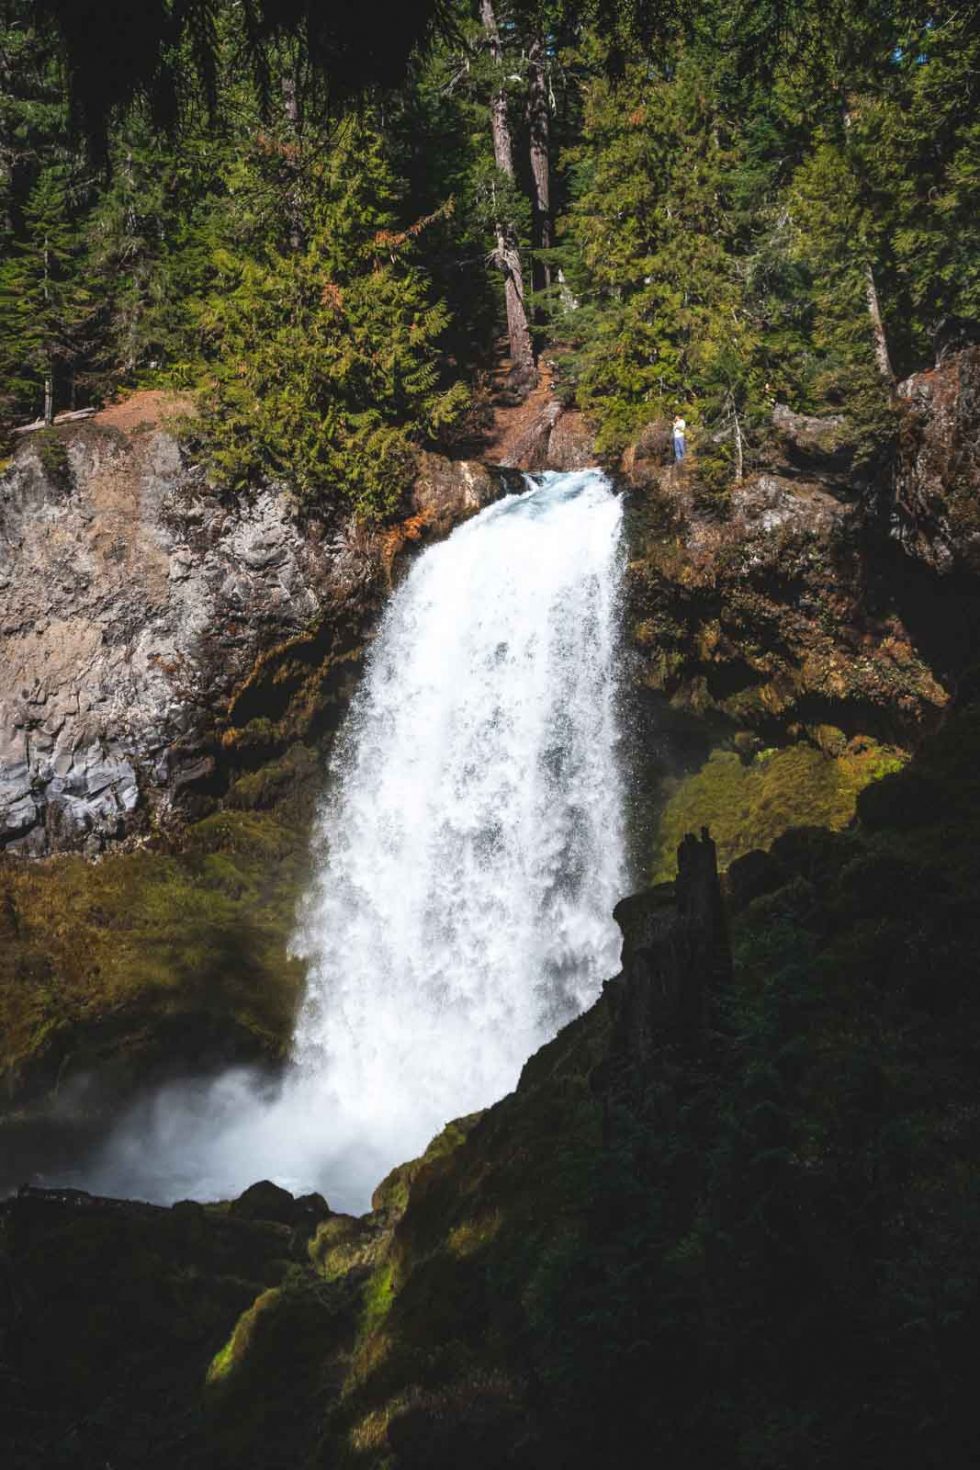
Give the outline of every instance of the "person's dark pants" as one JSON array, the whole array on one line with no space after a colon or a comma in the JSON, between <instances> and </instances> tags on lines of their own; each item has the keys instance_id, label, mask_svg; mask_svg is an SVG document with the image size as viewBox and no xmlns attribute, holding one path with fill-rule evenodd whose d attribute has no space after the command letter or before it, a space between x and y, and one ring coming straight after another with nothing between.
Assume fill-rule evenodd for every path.
<instances>
[{"instance_id":1,"label":"person's dark pants","mask_svg":"<svg viewBox=\"0 0 980 1470\"><path fill-rule=\"evenodd\" d=\"M681 462L685 457L686 451L686 447L684 438L680 436L675 436L673 442L675 462Z\"/></svg>"}]
</instances>

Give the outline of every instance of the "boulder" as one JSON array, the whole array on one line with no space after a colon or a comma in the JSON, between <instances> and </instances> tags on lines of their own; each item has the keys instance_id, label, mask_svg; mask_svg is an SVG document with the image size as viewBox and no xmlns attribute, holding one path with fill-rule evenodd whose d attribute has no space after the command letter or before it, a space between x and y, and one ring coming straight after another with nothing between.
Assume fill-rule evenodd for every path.
<instances>
[{"instance_id":1,"label":"boulder","mask_svg":"<svg viewBox=\"0 0 980 1470\"><path fill-rule=\"evenodd\" d=\"M891 514L890 533L910 558L943 576L956 572L980 572L980 345L974 345L944 354L937 368L911 376L897 387L904 411Z\"/></svg>"},{"instance_id":2,"label":"boulder","mask_svg":"<svg viewBox=\"0 0 980 1470\"><path fill-rule=\"evenodd\" d=\"M296 1197L267 1179L252 1185L228 1206L228 1214L235 1218L251 1221L266 1221L286 1225L292 1228L307 1227L311 1235L319 1223L331 1214L327 1201L317 1193Z\"/></svg>"}]
</instances>

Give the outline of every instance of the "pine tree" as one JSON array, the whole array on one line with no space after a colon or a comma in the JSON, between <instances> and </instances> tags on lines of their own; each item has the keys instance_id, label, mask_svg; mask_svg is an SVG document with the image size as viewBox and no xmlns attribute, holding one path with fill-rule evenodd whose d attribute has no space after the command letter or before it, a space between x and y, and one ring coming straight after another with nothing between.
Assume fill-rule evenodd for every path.
<instances>
[{"instance_id":1,"label":"pine tree","mask_svg":"<svg viewBox=\"0 0 980 1470\"><path fill-rule=\"evenodd\" d=\"M723 118L695 58L681 58L673 75L652 76L649 64L635 62L618 81L595 75L586 90L583 143L568 158L574 175L572 208L563 223L562 263L578 309L558 316L556 327L574 349L566 370L582 406L600 421L600 447L618 448L644 420L685 408L687 417L715 428L730 422L735 445L758 386L757 342L736 260L731 197L732 176L738 161Z\"/></svg>"},{"instance_id":2,"label":"pine tree","mask_svg":"<svg viewBox=\"0 0 980 1470\"><path fill-rule=\"evenodd\" d=\"M214 388L209 405L209 452L214 469L229 486L242 488L262 475L276 479L308 503L324 506L340 501L365 518L380 518L395 510L410 479L417 442L453 419L468 401L462 384L445 390L439 380L437 343L448 322L444 307L430 298L425 277L411 262L414 229L398 230L393 210L394 185L380 136L364 119L349 118L330 152L312 171L307 185L303 248L278 245L248 253L217 249L218 288L208 303L204 320L213 357Z\"/></svg>"},{"instance_id":3,"label":"pine tree","mask_svg":"<svg viewBox=\"0 0 980 1470\"><path fill-rule=\"evenodd\" d=\"M55 165L44 169L27 199L23 211L23 236L14 241L9 257L0 270L0 338L5 378L15 393L32 396L48 424L54 419L57 387L64 378L72 374L84 351L83 332L91 317L91 301L83 269L84 239L82 226L73 209L72 180L66 165Z\"/></svg>"}]
</instances>

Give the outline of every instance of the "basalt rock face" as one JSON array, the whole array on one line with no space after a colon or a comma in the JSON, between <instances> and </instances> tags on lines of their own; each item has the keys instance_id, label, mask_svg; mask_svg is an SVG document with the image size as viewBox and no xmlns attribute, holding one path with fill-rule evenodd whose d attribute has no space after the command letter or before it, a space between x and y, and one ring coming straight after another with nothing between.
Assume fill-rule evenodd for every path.
<instances>
[{"instance_id":1,"label":"basalt rock face","mask_svg":"<svg viewBox=\"0 0 980 1470\"><path fill-rule=\"evenodd\" d=\"M632 642L640 658L640 682L693 713L714 715L768 739L833 727L849 735L870 733L886 739L906 738L941 712L948 695L914 642L891 595L865 554L863 512L819 481L770 472L756 475L733 490L723 514L699 499L697 486L686 470L662 469L630 503L631 556L626 580Z\"/></svg>"},{"instance_id":2,"label":"basalt rock face","mask_svg":"<svg viewBox=\"0 0 980 1470\"><path fill-rule=\"evenodd\" d=\"M899 385L895 460L874 474L859 458L847 415L811 416L776 403L765 431L752 437L742 483L719 485L712 471L718 445L691 432L687 461L675 466L666 422L650 423L623 456L619 472L627 490L625 606L629 678L634 707L636 808L647 829L637 837L637 859L656 882L670 867L682 831L708 824L717 838L721 865L801 824L843 829L852 820L859 791L903 763L943 718L952 696L961 691L980 645L980 468L980 348L959 346L934 368Z\"/></svg>"},{"instance_id":3,"label":"basalt rock face","mask_svg":"<svg viewBox=\"0 0 980 1470\"><path fill-rule=\"evenodd\" d=\"M5 572L0 607L5 635L0 673L0 833L13 850L31 854L79 846L90 852L167 814L215 778L219 720L263 653L308 629L332 603L369 603L374 569L358 549L301 532L281 498L268 491L228 506L210 491L202 472L186 463L172 434L158 429L128 437L92 424L67 437L68 482L53 480L29 442L3 481L0 522Z\"/></svg>"},{"instance_id":4,"label":"basalt rock face","mask_svg":"<svg viewBox=\"0 0 980 1470\"><path fill-rule=\"evenodd\" d=\"M897 472L891 532L907 554L941 576L956 572L980 573L980 345L946 355L936 369L914 375L900 385L899 394L904 406L901 453Z\"/></svg>"},{"instance_id":5,"label":"basalt rock face","mask_svg":"<svg viewBox=\"0 0 980 1470\"><path fill-rule=\"evenodd\" d=\"M100 417L24 443L0 484L0 845L25 856L72 849L97 853L109 841L208 810L209 797L223 789L244 746L311 738L336 687L348 677L387 587L390 568L384 537L296 516L286 495L271 489L227 501L216 494L167 429L150 422L125 435ZM415 506L441 535L504 488L490 470L426 456Z\"/></svg>"},{"instance_id":6,"label":"basalt rock face","mask_svg":"<svg viewBox=\"0 0 980 1470\"><path fill-rule=\"evenodd\" d=\"M946 706L956 658L940 658L926 623L936 615L935 597L921 575L973 574L980 566L980 351L969 347L899 386L905 406L894 485L870 487L853 474L847 424L842 416L815 418L775 405L770 432L747 478L725 495L714 494L699 482L696 441L685 465L672 466L664 426L652 424L628 451L621 468L631 493L628 604L643 686L666 695L673 704L773 739L815 738L823 728L912 744ZM895 560L896 541L909 560ZM914 578L918 603L908 594Z\"/></svg>"}]
</instances>

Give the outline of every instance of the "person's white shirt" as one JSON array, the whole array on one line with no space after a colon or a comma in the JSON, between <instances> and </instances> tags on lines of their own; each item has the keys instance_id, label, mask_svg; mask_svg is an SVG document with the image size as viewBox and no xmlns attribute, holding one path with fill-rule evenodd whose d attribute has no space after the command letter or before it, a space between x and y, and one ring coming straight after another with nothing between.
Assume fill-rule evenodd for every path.
<instances>
[{"instance_id":1,"label":"person's white shirt","mask_svg":"<svg viewBox=\"0 0 980 1470\"><path fill-rule=\"evenodd\" d=\"M686 429L686 422L681 416L676 416L673 422L673 432L675 436L684 436Z\"/></svg>"}]
</instances>

